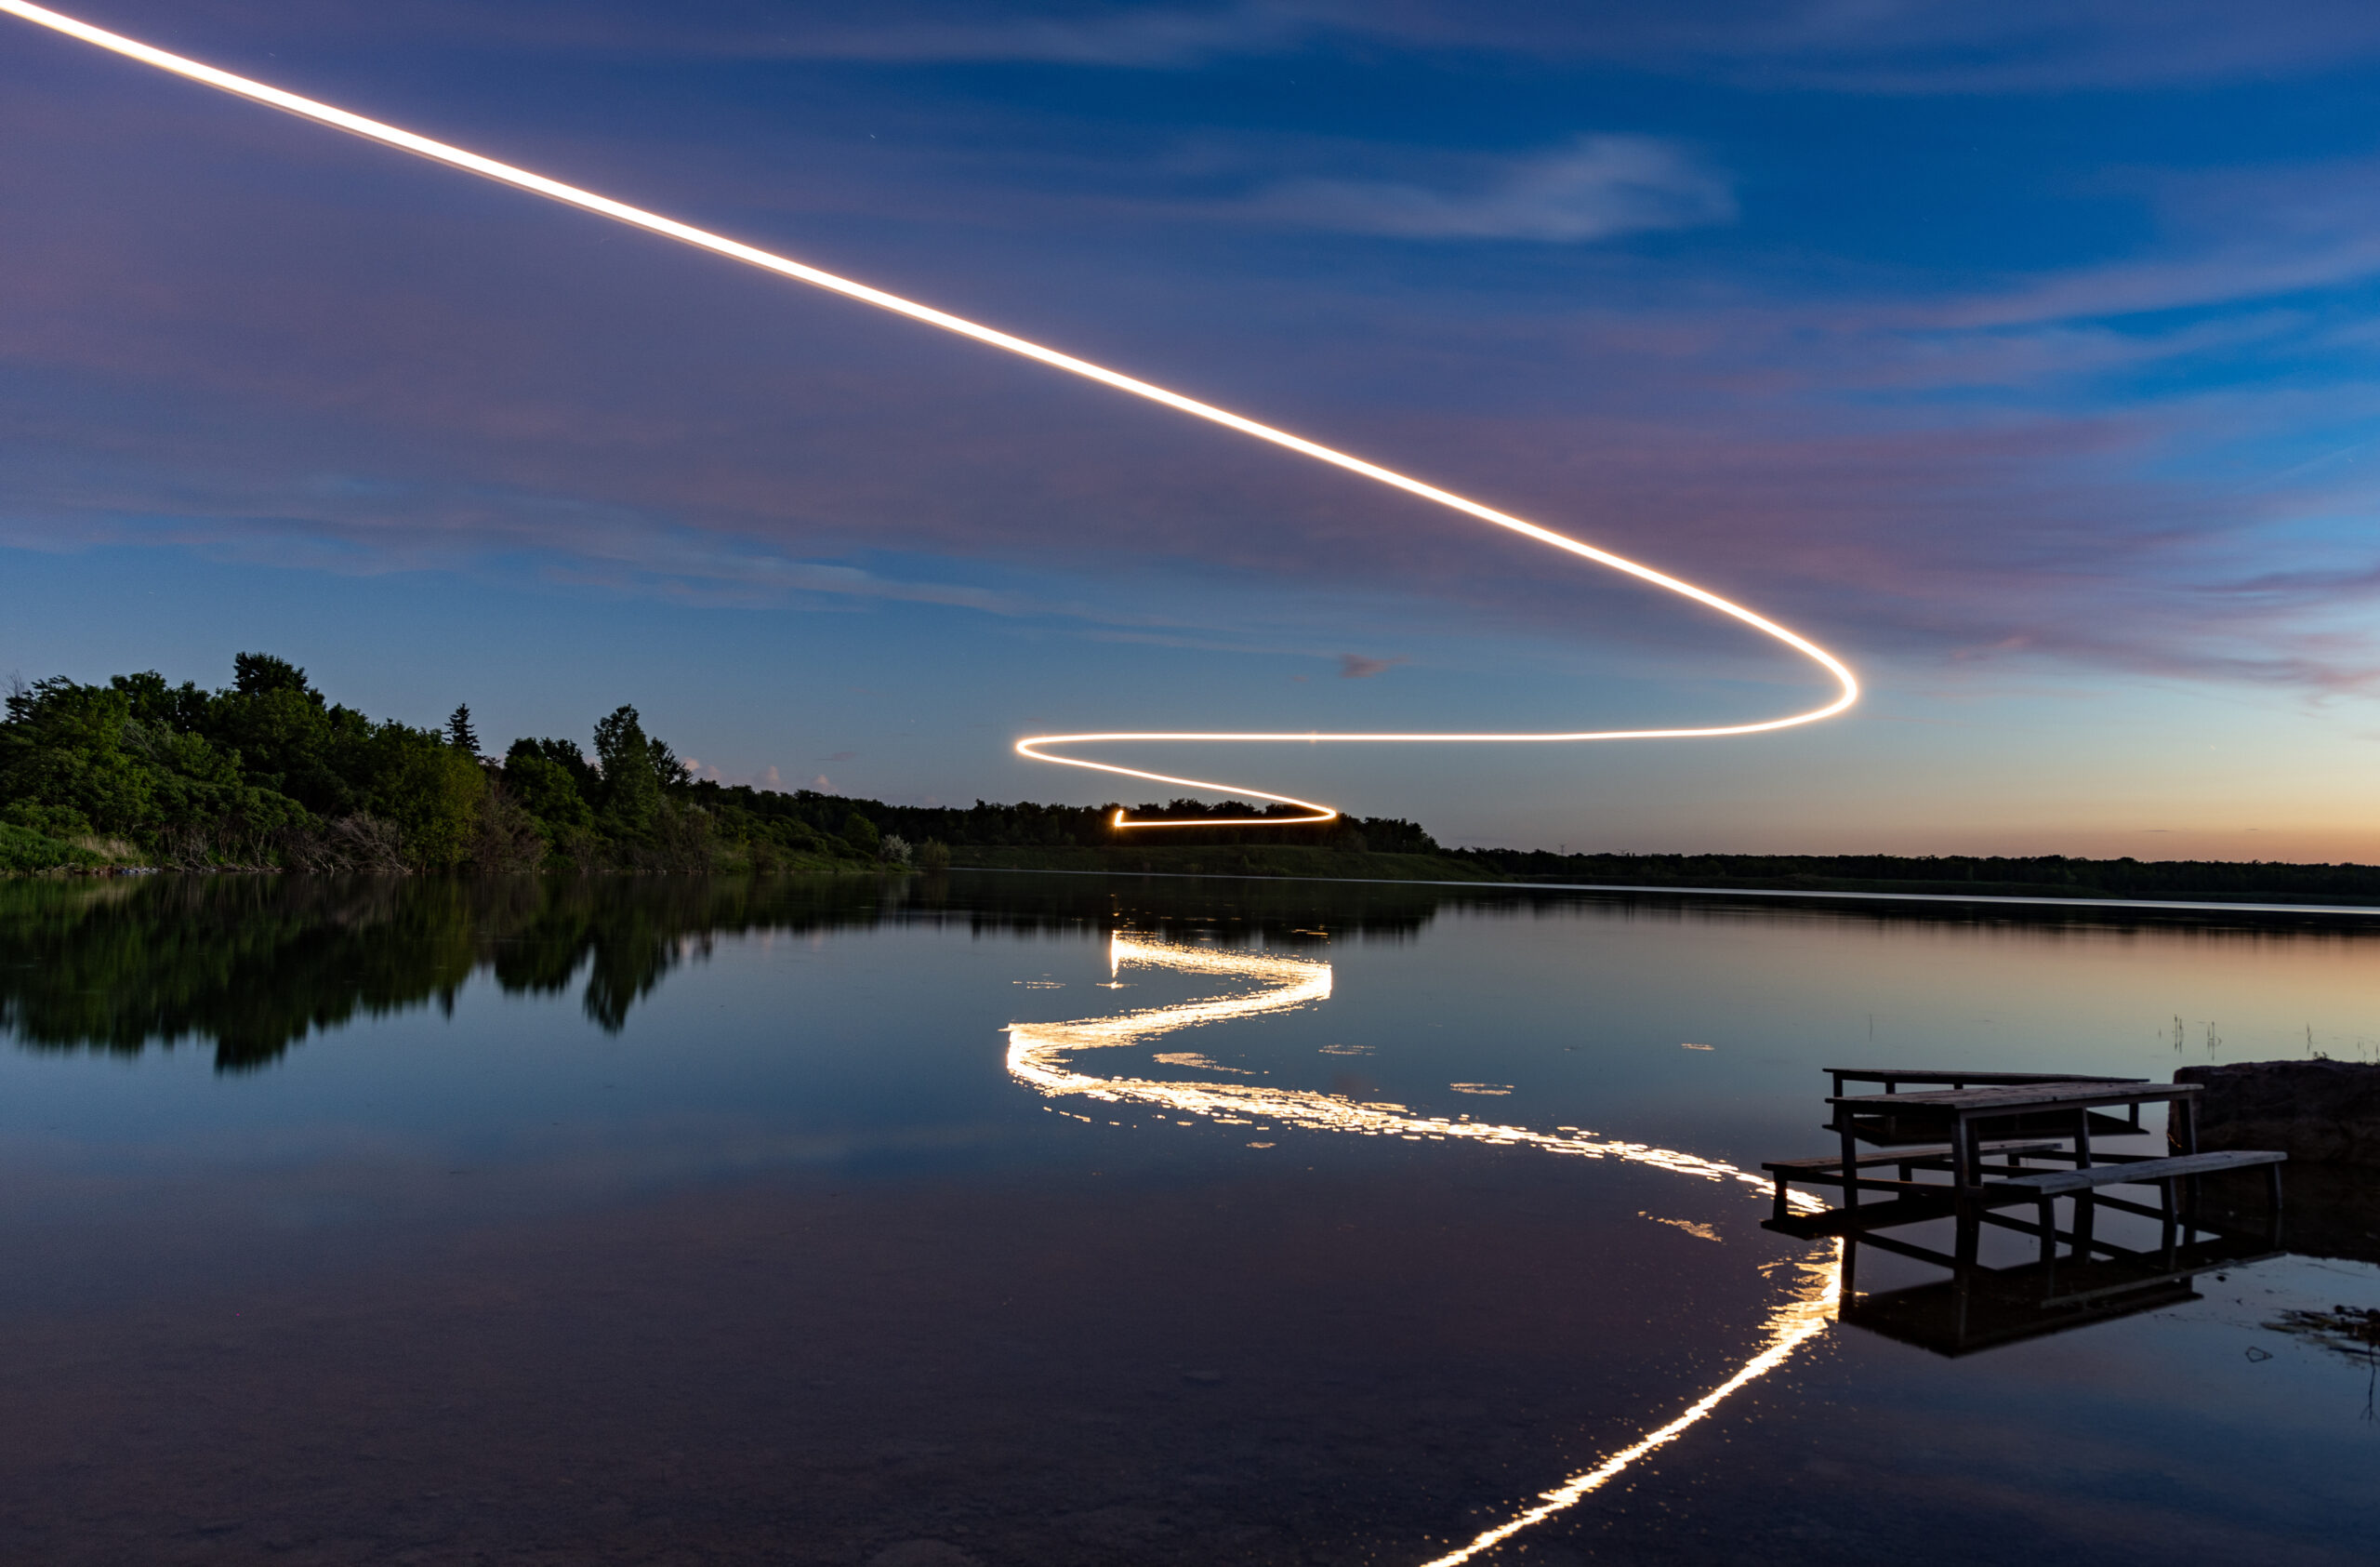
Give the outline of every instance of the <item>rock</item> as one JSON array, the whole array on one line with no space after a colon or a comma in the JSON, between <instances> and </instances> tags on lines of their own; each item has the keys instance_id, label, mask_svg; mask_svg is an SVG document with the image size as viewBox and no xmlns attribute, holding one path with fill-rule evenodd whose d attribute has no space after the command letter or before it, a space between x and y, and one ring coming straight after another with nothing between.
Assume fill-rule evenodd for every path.
<instances>
[{"instance_id":1,"label":"rock","mask_svg":"<svg viewBox=\"0 0 2380 1567\"><path fill-rule=\"evenodd\" d=\"M2174 1081L2203 1084L2197 1118L2199 1149L2208 1151L2244 1149L2282 1150L2294 1162L2380 1166L2380 1065L2317 1060L2292 1060L2181 1068Z\"/></svg>"}]
</instances>

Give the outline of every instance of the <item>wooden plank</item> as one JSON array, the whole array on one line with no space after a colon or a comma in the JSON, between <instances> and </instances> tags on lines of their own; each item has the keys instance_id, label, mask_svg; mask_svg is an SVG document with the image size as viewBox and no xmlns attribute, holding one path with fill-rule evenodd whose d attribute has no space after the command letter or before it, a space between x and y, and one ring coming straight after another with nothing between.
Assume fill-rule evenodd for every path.
<instances>
[{"instance_id":1,"label":"wooden plank","mask_svg":"<svg viewBox=\"0 0 2380 1567\"><path fill-rule=\"evenodd\" d=\"M1944 1185L1939 1198L1906 1196L1879 1202L1839 1208L1818 1214L1787 1214L1764 1222L1763 1228L1804 1238L1817 1238L1943 1218L1952 1214L1952 1188ZM2010 1197L2009 1202L2036 1200L2030 1192Z\"/></svg>"},{"instance_id":2,"label":"wooden plank","mask_svg":"<svg viewBox=\"0 0 2380 1567\"><path fill-rule=\"evenodd\" d=\"M1827 1103L1858 1111L1897 1115L1932 1111L2016 1109L2051 1107L2068 1109L2091 1106L2193 1099L2202 1089L2196 1083L2119 1082L2096 1079L2083 1083L2015 1085L1895 1095L1828 1096Z\"/></svg>"},{"instance_id":3,"label":"wooden plank","mask_svg":"<svg viewBox=\"0 0 2380 1567\"><path fill-rule=\"evenodd\" d=\"M2286 1153L2262 1150L2228 1150L2067 1170L2044 1172L2005 1178L1992 1184L1997 1188L2020 1189L2044 1195L2057 1195L2108 1185L2144 1183L2228 1169L2281 1163L2286 1160Z\"/></svg>"},{"instance_id":4,"label":"wooden plank","mask_svg":"<svg viewBox=\"0 0 2380 1567\"><path fill-rule=\"evenodd\" d=\"M1947 1145L1915 1146L1861 1156L1855 1162L1860 1167L1948 1160L1951 1150ZM2062 1153L2062 1142L2052 1140L1987 1142L1981 1145L1984 1154ZM1763 1162L1761 1169L1772 1172L1805 1170L1837 1171L1842 1163L1839 1154Z\"/></svg>"},{"instance_id":5,"label":"wooden plank","mask_svg":"<svg viewBox=\"0 0 2380 1567\"><path fill-rule=\"evenodd\" d=\"M1821 1071L1847 1081L1957 1082L1988 1085L2015 1085L2058 1082L2103 1082L2132 1083L2150 1081L2147 1079L2096 1074L2025 1073L2011 1072L1825 1068Z\"/></svg>"},{"instance_id":6,"label":"wooden plank","mask_svg":"<svg viewBox=\"0 0 2380 1567\"><path fill-rule=\"evenodd\" d=\"M1851 1122L1858 1139L1883 1149L1938 1144L1952 1112L1924 1110L1905 1118L1862 1111L1855 1114L1837 1110ZM2011 1111L1992 1119L1990 1129L1998 1139L2043 1137L2069 1138L2072 1135L2070 1112L2055 1109ZM2130 1136L2144 1132L2129 1119L2093 1110L2091 1123L2094 1136ZM1840 1120L1820 1123L1820 1131L1839 1134L1844 1122Z\"/></svg>"}]
</instances>

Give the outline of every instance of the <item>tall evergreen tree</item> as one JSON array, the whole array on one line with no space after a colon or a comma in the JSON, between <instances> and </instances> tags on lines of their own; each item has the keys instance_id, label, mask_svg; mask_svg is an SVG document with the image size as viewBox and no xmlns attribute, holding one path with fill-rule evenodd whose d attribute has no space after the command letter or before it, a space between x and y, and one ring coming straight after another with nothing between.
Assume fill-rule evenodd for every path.
<instances>
[{"instance_id":1,"label":"tall evergreen tree","mask_svg":"<svg viewBox=\"0 0 2380 1567\"><path fill-rule=\"evenodd\" d=\"M466 704L457 706L444 726L448 745L474 756L480 753L480 742L472 725L469 708Z\"/></svg>"}]
</instances>

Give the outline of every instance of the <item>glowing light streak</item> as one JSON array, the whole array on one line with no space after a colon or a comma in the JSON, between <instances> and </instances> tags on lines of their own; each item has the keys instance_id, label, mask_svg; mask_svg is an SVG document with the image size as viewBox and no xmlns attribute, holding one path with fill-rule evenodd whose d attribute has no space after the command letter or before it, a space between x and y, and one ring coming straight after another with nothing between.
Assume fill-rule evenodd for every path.
<instances>
[{"instance_id":1,"label":"glowing light streak","mask_svg":"<svg viewBox=\"0 0 2380 1567\"><path fill-rule=\"evenodd\" d=\"M1706 1180L1739 1183L1766 1198L1774 1189L1769 1177L1717 1161L1563 1127L1551 1135L1515 1126L1418 1115L1400 1104L1355 1101L1351 1096L1250 1084L1183 1082L1097 1076L1075 1069L1069 1058L1078 1051L1144 1045L1179 1029L1316 1005L1331 995L1331 970L1327 962L1150 940L1116 935L1110 937L1111 979L1128 962L1242 981L1240 993L1176 1005L1057 1023L1011 1025L1007 1065L1012 1075L1048 1096L1078 1096L1116 1105L1138 1104L1235 1125L1249 1123L1424 1140L1470 1140L1589 1158L1615 1158ZM1762 1348L1731 1375L1673 1419L1538 1497L1535 1504L1423 1567L1455 1567L1580 1502L1715 1412L1732 1395L1780 1365L1830 1322L1840 1294L1840 1241L1819 1256L1798 1264L1799 1282L1764 1324ZM1805 1213L1823 1210L1824 1202L1810 1194L1792 1192L1788 1201Z\"/></svg>"},{"instance_id":2,"label":"glowing light streak","mask_svg":"<svg viewBox=\"0 0 2380 1567\"><path fill-rule=\"evenodd\" d=\"M1540 1494L1537 1505L1481 1534L1463 1546L1429 1560L1422 1567L1457 1567L1535 1524L1576 1505L1650 1453L1674 1441L1709 1415L1736 1392L1785 1362L1799 1347L1826 1329L1839 1295L1841 1242L1838 1239L1825 1259L1804 1265L1807 1277L1800 1292L1771 1316L1765 1347L1722 1384L1709 1391L1673 1420L1610 1455L1601 1464Z\"/></svg>"},{"instance_id":3,"label":"glowing light streak","mask_svg":"<svg viewBox=\"0 0 2380 1567\"><path fill-rule=\"evenodd\" d=\"M1045 748L1135 743L1531 743L1700 738L1752 735L1818 722L1849 709L1860 696L1857 678L1845 663L1819 644L1736 602L1648 566L1342 451L977 323L552 179L177 55L21 0L0 0L6 13L146 65L311 121L888 311L1244 434L1500 527L1702 604L1790 647L1820 666L1841 687L1834 699L1808 710L1762 722L1719 726L1542 733L1330 733L1118 731L1028 737L1014 743L1016 753L1040 762L1299 807L1306 816L1132 822L1118 811L1115 825L1134 830L1329 821L1339 814L1332 806L1279 793L1054 753Z\"/></svg>"}]
</instances>

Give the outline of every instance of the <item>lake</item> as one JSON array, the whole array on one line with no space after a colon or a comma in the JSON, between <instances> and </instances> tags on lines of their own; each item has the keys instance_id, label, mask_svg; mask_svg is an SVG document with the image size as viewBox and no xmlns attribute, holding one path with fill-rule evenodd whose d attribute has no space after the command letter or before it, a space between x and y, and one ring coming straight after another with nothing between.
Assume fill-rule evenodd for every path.
<instances>
[{"instance_id":1,"label":"lake","mask_svg":"<svg viewBox=\"0 0 2380 1567\"><path fill-rule=\"evenodd\" d=\"M2380 1306L2380 1241L2355 1193L2290 1205L2289 1251L2204 1273L2166 1305L1956 1356L1833 1320L1836 1247L1770 1233L1763 1160L1829 1152L1822 1067L1903 1066L2169 1077L2177 1065L2314 1056L2380 1060L2380 923L1856 908L1483 888L969 872L895 880L153 878L0 884L0 1558L14 1561L1003 1564L1567 1562L2368 1562L2379 1517L2373 1353L2337 1326ZM1937 1275L1862 1250L1859 1287L1884 1293Z\"/></svg>"}]
</instances>

